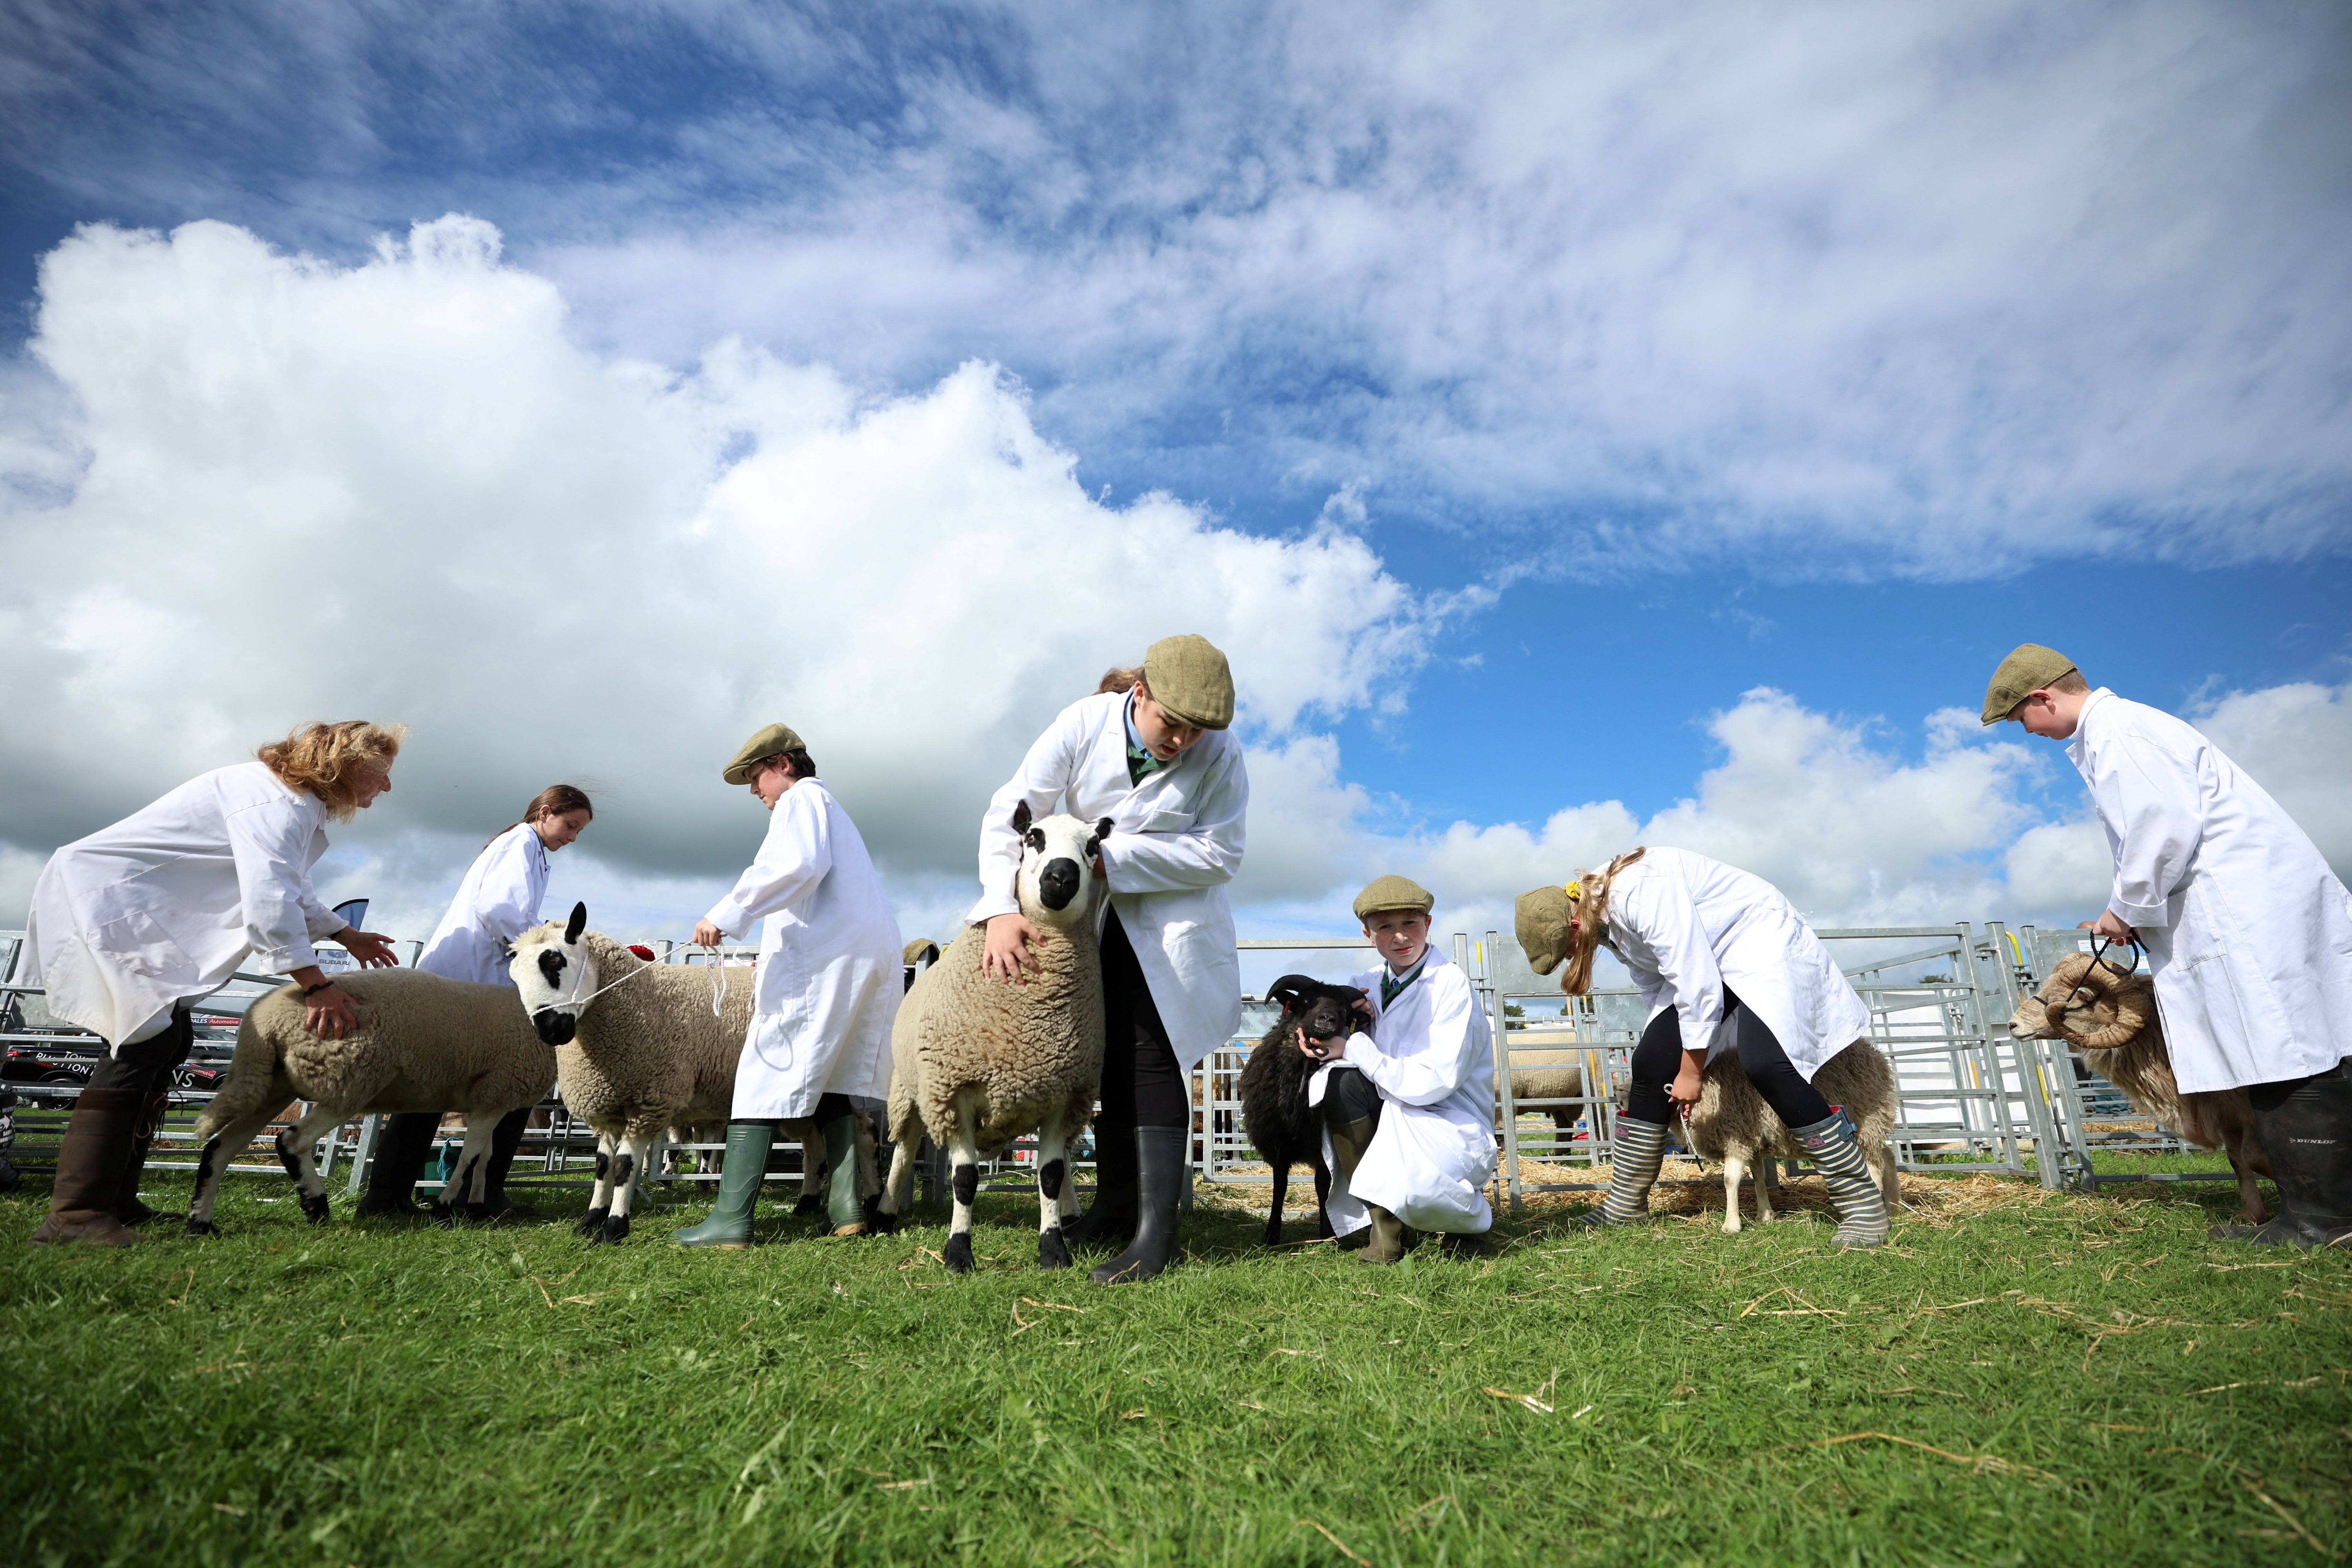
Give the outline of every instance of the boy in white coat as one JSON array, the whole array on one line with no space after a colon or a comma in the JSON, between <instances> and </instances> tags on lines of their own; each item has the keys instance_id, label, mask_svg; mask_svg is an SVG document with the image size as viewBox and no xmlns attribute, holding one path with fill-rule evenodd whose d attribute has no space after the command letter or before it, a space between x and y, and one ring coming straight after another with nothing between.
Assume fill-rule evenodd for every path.
<instances>
[{"instance_id":1,"label":"boy in white coat","mask_svg":"<svg viewBox=\"0 0 2352 1568\"><path fill-rule=\"evenodd\" d=\"M1482 1190L1495 1174L1493 1047L1487 1018L1466 975L1427 946L1433 896L1405 878L1388 874L1367 885L1353 905L1363 930L1384 961L1382 967L1354 978L1370 1015L1365 1028L1344 1038L1318 1043L1299 1030L1297 1042L1303 1053L1325 1064L1309 1082L1308 1101L1323 1106L1328 1165L1333 1173L1326 1205L1337 1235L1370 1228L1359 1261L1394 1264L1405 1254L1405 1227L1439 1234L1447 1255L1485 1253L1494 1215Z\"/></svg>"},{"instance_id":2,"label":"boy in white coat","mask_svg":"<svg viewBox=\"0 0 2352 1568\"><path fill-rule=\"evenodd\" d=\"M1079 1246L1131 1239L1124 1251L1090 1271L1094 1283L1134 1283L1156 1278L1175 1258L1192 1131L1188 1073L1239 1026L1241 987L1234 927L1225 890L1244 857L1248 787L1241 744L1230 729L1236 702L1226 656L1203 638L1188 633L1153 642L1141 667L1108 671L1095 694L1066 708L1031 746L1013 776L995 793L981 823L978 858L982 894L966 919L985 927L985 971L1018 984L1034 931L1013 897L1022 848L1010 826L1017 801L1040 816L1063 809L1087 821L1112 820L1099 852L1109 895L1100 935L1107 1037L1096 1138L1097 1187L1093 1201L1064 1238Z\"/></svg>"},{"instance_id":3,"label":"boy in white coat","mask_svg":"<svg viewBox=\"0 0 2352 1568\"><path fill-rule=\"evenodd\" d=\"M776 1129L785 1120L814 1117L824 1131L829 1184L828 1212L836 1236L864 1235L869 1228L859 1193L855 1146L855 1099L878 1100L888 1091L888 1040L902 991L901 935L858 829L821 783L801 737L782 724L770 724L750 739L721 773L725 783L750 786L772 816L754 862L694 931L694 942L713 948L764 917L765 926L754 985L753 1012L737 1072L719 1196L709 1219L673 1234L677 1245L739 1248L750 1243L754 1208Z\"/></svg>"},{"instance_id":4,"label":"boy in white coat","mask_svg":"<svg viewBox=\"0 0 2352 1568\"><path fill-rule=\"evenodd\" d=\"M2174 1074L2183 1092L2245 1087L2281 1197L2279 1215L2263 1226L2214 1226L2215 1237L2275 1245L2340 1245L2352 1240L2352 894L2280 805L2197 730L2174 716L2090 686L2072 661L2052 648L2025 643L2008 655L1989 684L1981 717L1986 725L2014 719L2032 734L2071 742L2066 752L2083 776L2113 852L2115 873L2106 909L2084 927L2107 939L2145 947Z\"/></svg>"}]
</instances>

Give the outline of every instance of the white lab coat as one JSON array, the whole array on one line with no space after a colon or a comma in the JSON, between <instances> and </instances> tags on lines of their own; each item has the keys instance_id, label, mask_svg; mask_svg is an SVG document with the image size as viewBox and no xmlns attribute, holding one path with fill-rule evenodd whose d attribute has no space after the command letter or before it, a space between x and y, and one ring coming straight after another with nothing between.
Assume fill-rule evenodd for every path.
<instances>
[{"instance_id":1,"label":"white lab coat","mask_svg":"<svg viewBox=\"0 0 2352 1568\"><path fill-rule=\"evenodd\" d=\"M2068 753L2085 780L2116 866L2108 908L2136 929L2147 951L2175 1079L2183 1091L2198 1092L2298 1078L2330 1068L2352 1053L2352 896L2311 840L2266 792L2188 722L2100 688L2087 697Z\"/></svg>"},{"instance_id":2,"label":"white lab coat","mask_svg":"<svg viewBox=\"0 0 2352 1568\"><path fill-rule=\"evenodd\" d=\"M1684 1048L1709 1059L1737 1044L1726 1024L1724 993L1727 986L1773 1032L1790 1063L1809 1082L1825 1062L1870 1033L1871 1013L1811 929L1778 889L1754 875L1689 851L1651 846L1641 859L1620 872L1612 886L1607 916L1608 939L1655 1016L1670 1006L1677 1013Z\"/></svg>"},{"instance_id":3,"label":"white lab coat","mask_svg":"<svg viewBox=\"0 0 2352 1568\"><path fill-rule=\"evenodd\" d=\"M1040 816L1063 809L1090 823L1110 817L1114 829L1101 847L1110 901L1132 946L1178 1061L1187 1070L1232 1037L1241 1020L1241 989L1235 931L1225 889L1243 859L1248 787L1240 743L1230 731L1209 731L1174 763L1130 786L1127 769L1126 694L1108 693L1085 698L1064 710L1033 745L1012 779L994 794L981 826L979 868L983 895L966 917L970 924L1019 910L1014 892L1022 849L1010 824L1014 807L1024 798Z\"/></svg>"},{"instance_id":4,"label":"white lab coat","mask_svg":"<svg viewBox=\"0 0 2352 1568\"><path fill-rule=\"evenodd\" d=\"M154 1032L174 1006L217 990L250 956L257 970L280 974L316 963L312 942L342 930L346 922L318 900L310 871L328 847L323 803L282 783L262 763L252 762L214 771L184 784L137 814L55 851L36 883L26 934L54 1016L100 1035L115 1047Z\"/></svg>"},{"instance_id":5,"label":"white lab coat","mask_svg":"<svg viewBox=\"0 0 2352 1568\"><path fill-rule=\"evenodd\" d=\"M764 917L765 926L753 986L753 1014L739 1064L731 1115L738 1120L803 1117L825 1091L879 1100L888 1092L890 1034L904 985L899 928L865 846L852 820L818 780L795 783L775 805L764 839L751 867L706 918L731 937L747 932L751 921Z\"/></svg>"},{"instance_id":6,"label":"white lab coat","mask_svg":"<svg viewBox=\"0 0 2352 1568\"><path fill-rule=\"evenodd\" d=\"M1381 969L1354 977L1350 984L1366 992L1376 1011L1368 1030L1350 1035L1344 1061L1319 1068L1309 1084L1309 1103L1320 1104L1333 1071L1360 1070L1371 1079L1383 1099L1377 1132L1350 1179L1341 1177L1326 1131L1323 1156L1333 1175L1325 1205L1336 1234L1348 1235L1370 1224L1367 1205L1378 1205L1414 1229L1435 1233L1471 1233L1489 1230L1494 1216L1483 1191L1496 1172L1495 1096L1491 1027L1470 981L1456 965L1433 952L1420 975L1384 1009L1380 1005Z\"/></svg>"},{"instance_id":7,"label":"white lab coat","mask_svg":"<svg viewBox=\"0 0 2352 1568\"><path fill-rule=\"evenodd\" d=\"M476 984L509 985L508 948L523 931L538 922L550 872L548 852L534 826L522 823L496 837L476 858L463 879L458 892L417 960L417 969Z\"/></svg>"}]
</instances>

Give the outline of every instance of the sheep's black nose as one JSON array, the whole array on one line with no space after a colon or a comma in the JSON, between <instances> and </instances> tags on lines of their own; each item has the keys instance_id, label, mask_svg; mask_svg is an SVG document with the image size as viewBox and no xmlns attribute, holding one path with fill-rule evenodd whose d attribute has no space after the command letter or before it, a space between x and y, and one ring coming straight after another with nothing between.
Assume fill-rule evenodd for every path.
<instances>
[{"instance_id":1,"label":"sheep's black nose","mask_svg":"<svg viewBox=\"0 0 2352 1568\"><path fill-rule=\"evenodd\" d=\"M1049 862L1039 874L1040 898L1047 909L1058 910L1067 906L1076 896L1081 884L1081 870L1075 859L1061 858Z\"/></svg>"},{"instance_id":2,"label":"sheep's black nose","mask_svg":"<svg viewBox=\"0 0 2352 1568\"><path fill-rule=\"evenodd\" d=\"M576 1032L576 1020L572 1015L550 1009L541 1009L532 1016L536 1032L542 1042L551 1046L559 1046L569 1043L573 1039Z\"/></svg>"}]
</instances>

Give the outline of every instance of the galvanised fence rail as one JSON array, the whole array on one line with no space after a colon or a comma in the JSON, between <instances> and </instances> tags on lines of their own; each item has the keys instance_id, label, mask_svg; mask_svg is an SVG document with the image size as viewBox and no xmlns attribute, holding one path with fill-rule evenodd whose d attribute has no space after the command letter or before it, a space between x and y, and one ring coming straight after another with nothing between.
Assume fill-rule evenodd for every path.
<instances>
[{"instance_id":1,"label":"galvanised fence rail","mask_svg":"<svg viewBox=\"0 0 2352 1568\"><path fill-rule=\"evenodd\" d=\"M1987 924L1822 930L1820 933L1872 1012L1872 1038L1894 1064L1900 1095L1895 1149L1901 1168L1927 1174L1992 1172L2093 1191L2105 1182L2235 1179L2226 1168L2148 1177L2094 1170L2095 1153L2185 1152L2190 1146L2136 1113L2062 1040L2015 1041L2006 1025L2018 1002L2066 954L2088 949L2078 931ZM1603 989L1571 1002L1530 969L1514 941L1491 931L1452 934L1451 949L1487 1009L1496 1050L1498 1169L1494 1201L1518 1209L1529 1194L1596 1192L1615 1144L1617 1110L1647 1009L1631 989ZM23 932L0 931L0 1042L19 1110L11 1162L33 1171L54 1164L56 1142L101 1043L49 1017L25 970ZM1245 995L1244 1029L1192 1073L1195 1179L1223 1184L1262 1184L1268 1176L1244 1128L1237 1081L1247 1055L1276 1015L1262 998ZM199 1039L147 1163L152 1169L194 1170L193 1122L226 1065L244 1007L282 980L243 973L196 1009ZM583 1185L593 1179L595 1134L565 1110L559 1089L534 1115L509 1182L515 1186ZM317 1148L321 1173L355 1191L364 1184L381 1118L366 1116L334 1131ZM647 1162L650 1184L715 1182L719 1144L664 1142ZM1371 952L1360 939L1244 939L1244 954L1301 953L1303 963ZM1034 1190L1034 1142L1024 1139L983 1168L983 1190ZM657 962L750 964L755 950L736 947L717 952L655 942ZM280 1175L267 1142L304 1110L296 1103L230 1171ZM797 1184L803 1152L783 1144L771 1156L770 1179ZM944 1190L944 1164L927 1139L919 1164L927 1199ZM1075 1164L1091 1168L1091 1142L1076 1150ZM1769 1161L1759 1163L1756 1180L1777 1179ZM428 1159L425 1186L438 1186L436 1166ZM1563 1067L1579 1071L1570 1088L1558 1082Z\"/></svg>"}]
</instances>

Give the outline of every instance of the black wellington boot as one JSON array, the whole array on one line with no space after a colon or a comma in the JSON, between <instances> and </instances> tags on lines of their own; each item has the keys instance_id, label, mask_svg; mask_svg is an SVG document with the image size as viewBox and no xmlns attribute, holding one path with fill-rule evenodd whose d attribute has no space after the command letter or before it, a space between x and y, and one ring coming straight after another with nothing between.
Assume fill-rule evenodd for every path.
<instances>
[{"instance_id":1,"label":"black wellington boot","mask_svg":"<svg viewBox=\"0 0 2352 1568\"><path fill-rule=\"evenodd\" d=\"M357 1215L422 1222L432 1217L430 1209L415 1202L413 1195L441 1121L440 1112L405 1112L388 1115L378 1129L366 1192L356 1210Z\"/></svg>"},{"instance_id":2,"label":"black wellington boot","mask_svg":"<svg viewBox=\"0 0 2352 1568\"><path fill-rule=\"evenodd\" d=\"M1063 1237L1070 1245L1122 1246L1133 1236L1137 1224L1137 1176L1135 1129L1099 1121L1095 1128L1097 1188L1077 1222L1063 1226Z\"/></svg>"},{"instance_id":3,"label":"black wellington boot","mask_svg":"<svg viewBox=\"0 0 2352 1568\"><path fill-rule=\"evenodd\" d=\"M495 1223L520 1224L535 1222L538 1216L533 1205L508 1199L505 1193L505 1183L528 1125L532 1107L525 1106L513 1109L503 1117L494 1130L484 1194L484 1215Z\"/></svg>"},{"instance_id":4,"label":"black wellington boot","mask_svg":"<svg viewBox=\"0 0 2352 1568\"><path fill-rule=\"evenodd\" d=\"M1191 1138L1189 1128L1138 1128L1133 1134L1137 1176L1136 1233L1132 1243L1122 1255L1091 1270L1090 1281L1099 1284L1140 1282L1157 1277L1175 1259L1181 1222L1181 1203L1189 1170L1186 1157Z\"/></svg>"},{"instance_id":5,"label":"black wellington boot","mask_svg":"<svg viewBox=\"0 0 2352 1568\"><path fill-rule=\"evenodd\" d=\"M2297 1247L2352 1247L2352 1064L2340 1063L2328 1073L2313 1076L2293 1090L2273 1110L2265 1111L2257 1102L2254 1111L2256 1131L2270 1162L2280 1199L2278 1215L2262 1226L2222 1226L2210 1228L2213 1238Z\"/></svg>"}]
</instances>

